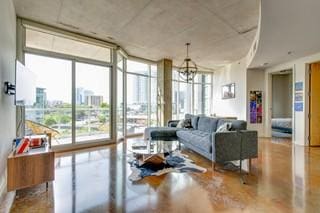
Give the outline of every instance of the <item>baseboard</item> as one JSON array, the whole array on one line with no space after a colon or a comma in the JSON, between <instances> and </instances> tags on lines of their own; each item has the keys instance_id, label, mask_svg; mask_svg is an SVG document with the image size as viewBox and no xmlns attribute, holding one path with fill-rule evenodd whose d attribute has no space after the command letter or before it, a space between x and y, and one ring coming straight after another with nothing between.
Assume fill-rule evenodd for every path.
<instances>
[{"instance_id":1,"label":"baseboard","mask_svg":"<svg viewBox=\"0 0 320 213\"><path fill-rule=\"evenodd\" d=\"M7 213L9 213L14 201L15 197L15 191L9 192L7 192L7 180L6 182L7 175L7 171L5 171L0 177L0 212Z\"/></svg>"}]
</instances>

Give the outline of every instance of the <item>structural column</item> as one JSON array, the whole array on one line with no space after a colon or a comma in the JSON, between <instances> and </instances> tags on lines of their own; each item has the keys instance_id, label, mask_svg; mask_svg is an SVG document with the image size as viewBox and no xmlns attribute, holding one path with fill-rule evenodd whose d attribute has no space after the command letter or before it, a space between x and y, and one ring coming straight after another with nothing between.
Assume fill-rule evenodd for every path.
<instances>
[{"instance_id":1,"label":"structural column","mask_svg":"<svg viewBox=\"0 0 320 213\"><path fill-rule=\"evenodd\" d=\"M161 126L165 126L166 125L168 121L172 119L172 60L168 59L163 59L159 61L158 60L157 67L158 78L157 83L158 87L157 91L158 107L158 116L159 122Z\"/></svg>"}]
</instances>

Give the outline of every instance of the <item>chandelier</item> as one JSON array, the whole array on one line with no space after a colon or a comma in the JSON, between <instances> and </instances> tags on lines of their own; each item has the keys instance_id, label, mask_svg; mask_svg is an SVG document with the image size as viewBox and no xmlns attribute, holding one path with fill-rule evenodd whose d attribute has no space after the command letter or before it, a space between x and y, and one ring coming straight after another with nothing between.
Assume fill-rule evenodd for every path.
<instances>
[{"instance_id":1,"label":"chandelier","mask_svg":"<svg viewBox=\"0 0 320 213\"><path fill-rule=\"evenodd\" d=\"M178 71L179 75L182 80L187 82L187 83L193 80L198 70L197 66L194 61L193 62L189 56L189 49L190 43L186 43L187 51L187 56L184 60L181 66L179 68L178 66Z\"/></svg>"}]
</instances>

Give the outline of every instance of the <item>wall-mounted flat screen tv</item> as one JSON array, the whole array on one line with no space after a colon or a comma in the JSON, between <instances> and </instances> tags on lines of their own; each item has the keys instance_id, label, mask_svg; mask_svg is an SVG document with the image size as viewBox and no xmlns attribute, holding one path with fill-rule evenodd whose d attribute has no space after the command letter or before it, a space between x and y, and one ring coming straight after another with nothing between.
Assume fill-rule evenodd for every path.
<instances>
[{"instance_id":1,"label":"wall-mounted flat screen tv","mask_svg":"<svg viewBox=\"0 0 320 213\"><path fill-rule=\"evenodd\" d=\"M16 84L15 100L15 104L19 106L32 106L36 101L36 86L35 88L36 75L30 70L20 62L17 59L16 64L16 79L15 86Z\"/></svg>"}]
</instances>

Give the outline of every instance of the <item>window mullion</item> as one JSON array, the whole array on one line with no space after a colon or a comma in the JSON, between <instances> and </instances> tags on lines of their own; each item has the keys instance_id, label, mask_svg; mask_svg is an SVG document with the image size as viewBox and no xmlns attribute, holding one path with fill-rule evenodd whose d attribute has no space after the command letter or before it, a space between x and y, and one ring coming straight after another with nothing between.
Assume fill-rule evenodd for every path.
<instances>
[{"instance_id":1,"label":"window mullion","mask_svg":"<svg viewBox=\"0 0 320 213\"><path fill-rule=\"evenodd\" d=\"M76 134L76 101L76 64L75 60L72 60L72 103L71 101L72 107L72 135L72 144L75 144Z\"/></svg>"}]
</instances>

